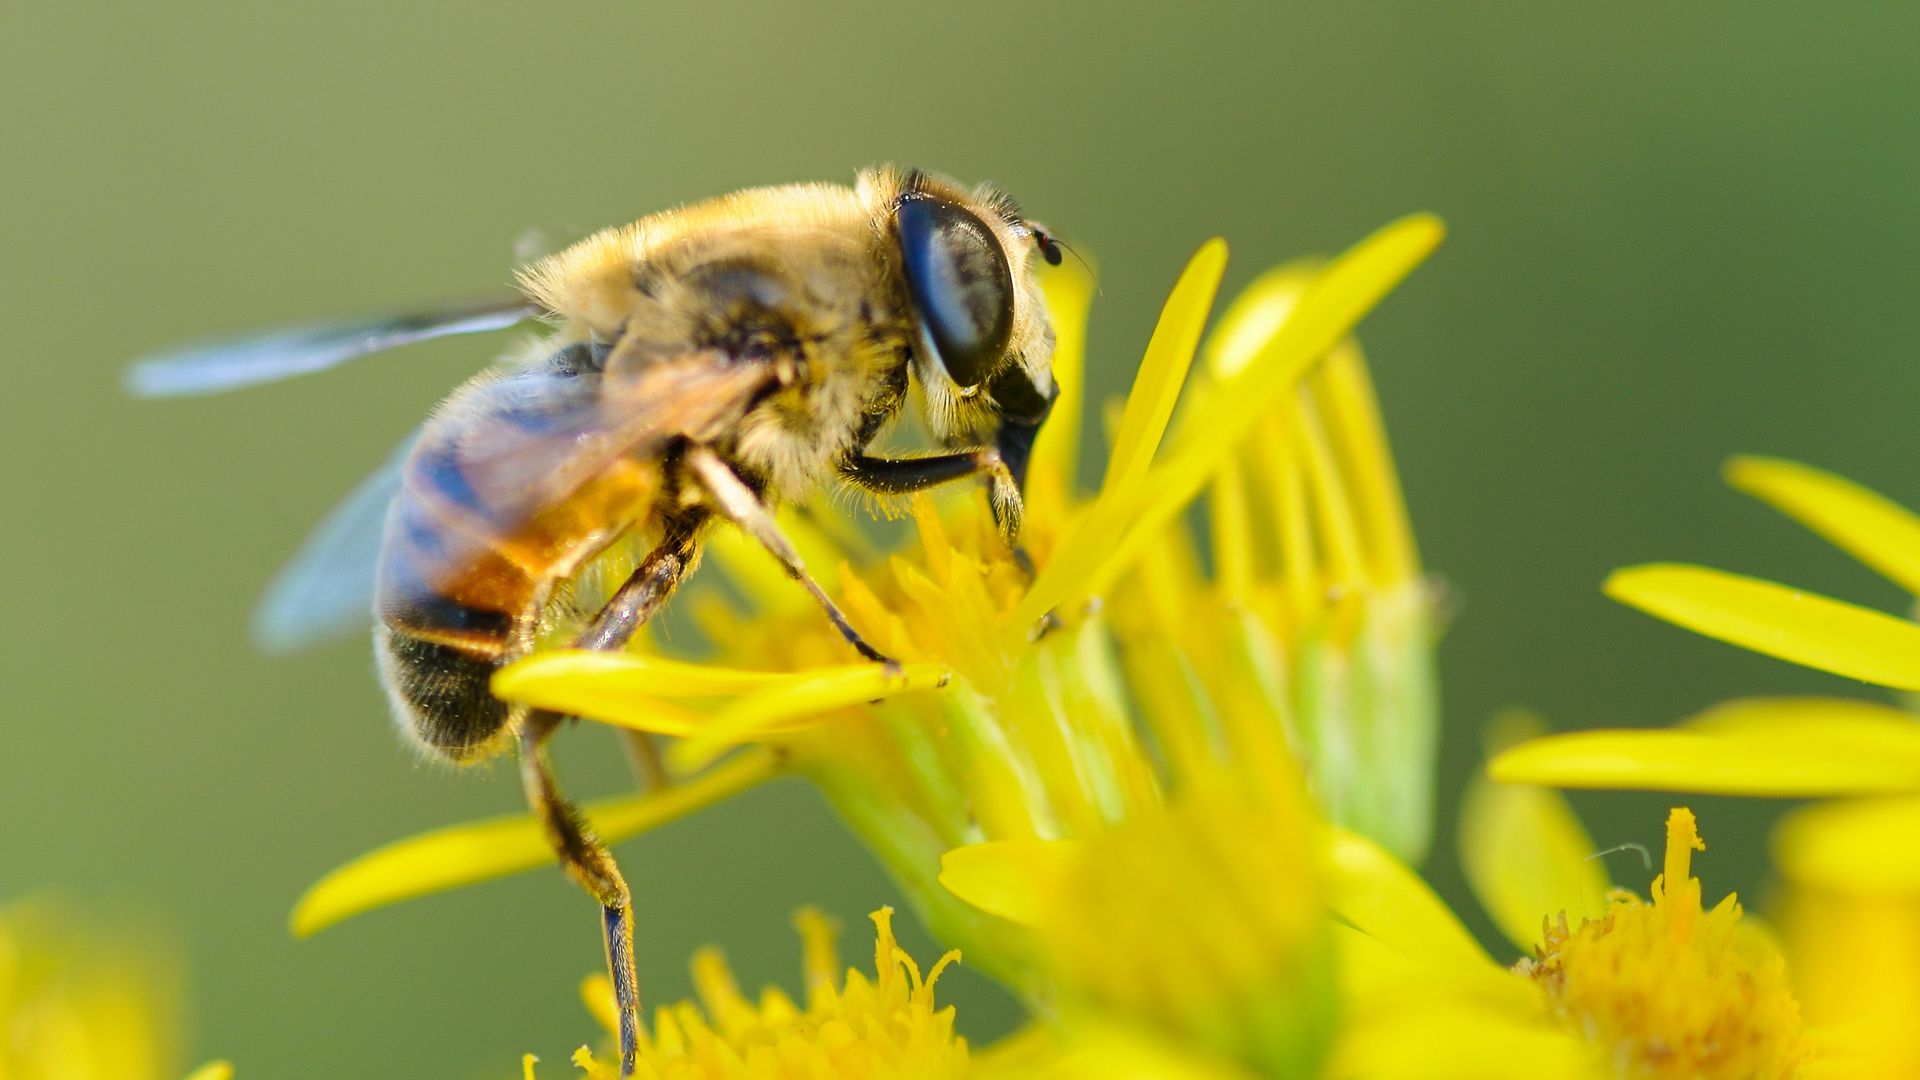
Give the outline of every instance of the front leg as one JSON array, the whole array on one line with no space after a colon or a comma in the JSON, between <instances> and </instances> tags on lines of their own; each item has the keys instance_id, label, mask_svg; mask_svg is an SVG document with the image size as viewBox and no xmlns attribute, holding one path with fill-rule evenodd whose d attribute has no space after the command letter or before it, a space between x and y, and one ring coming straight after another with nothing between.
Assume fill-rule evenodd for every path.
<instances>
[{"instance_id":1,"label":"front leg","mask_svg":"<svg viewBox=\"0 0 1920 1080\"><path fill-rule=\"evenodd\" d=\"M715 511L748 533L779 561L790 575L810 592L846 641L866 659L897 669L897 664L867 643L807 571L796 550L780 529L773 515L759 497L719 455L704 445L687 449L684 460Z\"/></svg>"},{"instance_id":2,"label":"front leg","mask_svg":"<svg viewBox=\"0 0 1920 1080\"><path fill-rule=\"evenodd\" d=\"M1019 486L999 451L990 448L911 458L880 458L861 453L850 454L838 467L843 478L867 491L885 495L906 494L978 474L985 477L994 518L1010 548L1019 553L1018 538L1022 524L1023 503Z\"/></svg>"}]
</instances>

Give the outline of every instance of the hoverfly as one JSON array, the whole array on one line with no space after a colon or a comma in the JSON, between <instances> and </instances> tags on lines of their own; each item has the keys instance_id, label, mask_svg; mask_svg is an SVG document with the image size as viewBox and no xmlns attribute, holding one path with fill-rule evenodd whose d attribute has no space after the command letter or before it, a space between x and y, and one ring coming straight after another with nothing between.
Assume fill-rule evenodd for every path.
<instances>
[{"instance_id":1,"label":"hoverfly","mask_svg":"<svg viewBox=\"0 0 1920 1080\"><path fill-rule=\"evenodd\" d=\"M210 393L324 369L417 340L494 331L535 319L551 328L530 359L475 377L446 399L381 477L364 485L326 522L269 592L260 629L271 643L292 644L363 612L369 585L379 668L400 728L430 753L467 763L517 745L526 795L568 874L598 900L621 1019L623 1075L633 1068L638 1019L629 890L617 867L557 787L544 746L565 717L508 705L489 694L489 678L560 620L580 648L618 649L656 613L698 561L702 534L725 521L761 543L816 600L855 653L877 663L891 663L864 640L803 566L769 507L807 498L829 480L892 495L970 477L983 479L998 526L1017 553L1025 462L1054 398L1052 333L1033 261L1060 262L1060 246L993 187L966 188L920 171L863 170L854 185L808 184L750 189L599 232L518 272L519 296L486 304L277 332L151 357L129 371L130 389L146 397ZM632 573L596 611L577 611L569 586L588 564L618 543L644 552ZM870 455L867 448L912 399L941 452L901 458Z\"/></svg>"}]
</instances>

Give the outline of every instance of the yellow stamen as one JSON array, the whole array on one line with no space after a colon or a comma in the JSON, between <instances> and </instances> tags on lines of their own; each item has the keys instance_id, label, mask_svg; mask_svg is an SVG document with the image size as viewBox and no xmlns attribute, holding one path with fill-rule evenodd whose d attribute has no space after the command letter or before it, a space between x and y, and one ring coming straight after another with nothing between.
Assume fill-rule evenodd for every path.
<instances>
[{"instance_id":1,"label":"yellow stamen","mask_svg":"<svg viewBox=\"0 0 1920 1080\"><path fill-rule=\"evenodd\" d=\"M1795 1076L1804 1056L1799 1008L1788 986L1784 960L1770 940L1741 921L1741 907L1731 894L1709 911L1702 910L1700 881L1691 875L1691 852L1704 849L1691 811L1677 807L1669 815L1663 873L1653 883L1651 904L1623 891L1613 895L1605 915L1570 929L1565 914L1547 924L1535 960L1523 961L1517 970L1532 977L1567 1028L1601 1045L1622 1075L1667 1080L1773 1080Z\"/></svg>"}]
</instances>

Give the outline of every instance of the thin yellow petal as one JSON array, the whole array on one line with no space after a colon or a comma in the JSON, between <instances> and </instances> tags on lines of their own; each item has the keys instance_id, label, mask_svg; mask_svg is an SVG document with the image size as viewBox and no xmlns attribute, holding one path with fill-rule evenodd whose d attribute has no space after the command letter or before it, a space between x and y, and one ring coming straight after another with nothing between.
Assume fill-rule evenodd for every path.
<instances>
[{"instance_id":1,"label":"thin yellow petal","mask_svg":"<svg viewBox=\"0 0 1920 1080\"><path fill-rule=\"evenodd\" d=\"M1742 456L1731 459L1725 470L1730 485L1765 502L1804 525L1909 592L1920 596L1920 516L1879 494L1842 477L1803 464L1775 458Z\"/></svg>"},{"instance_id":2,"label":"thin yellow petal","mask_svg":"<svg viewBox=\"0 0 1920 1080\"><path fill-rule=\"evenodd\" d=\"M1920 689L1920 626L1874 611L1779 584L1703 567L1674 564L1653 564L1614 571L1603 590L1614 599L1701 634L1802 665L1880 685L1907 690Z\"/></svg>"},{"instance_id":3,"label":"thin yellow petal","mask_svg":"<svg viewBox=\"0 0 1920 1080\"><path fill-rule=\"evenodd\" d=\"M690 737L668 748L668 762L681 770L698 769L736 745L770 734L811 725L837 710L876 701L904 693L941 687L947 683L948 673L937 664L904 664L896 674L877 664L854 665L845 668L817 669L774 688L737 700L715 714L710 722Z\"/></svg>"},{"instance_id":4,"label":"thin yellow petal","mask_svg":"<svg viewBox=\"0 0 1920 1080\"><path fill-rule=\"evenodd\" d=\"M1176 448L1138 483L1096 501L1074 530L1074 537L1099 537L1099 558L1055 558L1048 562L1008 621L1008 633L1020 639L1048 612L1119 574L1199 490L1307 367L1320 357L1438 245L1445 231L1436 217L1417 214L1380 230L1328 265L1316 277L1285 324L1229 389L1221 388L1191 414Z\"/></svg>"},{"instance_id":5,"label":"thin yellow petal","mask_svg":"<svg viewBox=\"0 0 1920 1080\"><path fill-rule=\"evenodd\" d=\"M1084 408L1084 363L1088 315L1094 289L1093 275L1075 260L1061 266L1044 268L1040 277L1056 333L1052 367L1058 395L1035 442L1030 461L1029 486L1051 487L1046 497L1062 500L1062 506L1049 508L1050 513L1063 508L1076 480L1079 434Z\"/></svg>"},{"instance_id":6,"label":"thin yellow petal","mask_svg":"<svg viewBox=\"0 0 1920 1080\"><path fill-rule=\"evenodd\" d=\"M1824 745L1838 748L1843 744L1862 754L1888 754L1909 758L1920 756L1920 717L1906 710L1868 700L1817 696L1776 696L1733 699L1716 705L1681 721L1687 729L1707 733L1737 736L1751 740L1776 739L1789 741L1794 747Z\"/></svg>"},{"instance_id":7,"label":"thin yellow petal","mask_svg":"<svg viewBox=\"0 0 1920 1080\"><path fill-rule=\"evenodd\" d=\"M1345 467L1343 471L1364 527L1363 532L1369 547L1369 569L1375 582L1389 584L1419 575L1419 558L1401 487L1366 363L1357 345L1349 341L1335 347L1322 368L1319 382L1331 428Z\"/></svg>"},{"instance_id":8,"label":"thin yellow petal","mask_svg":"<svg viewBox=\"0 0 1920 1080\"><path fill-rule=\"evenodd\" d=\"M502 698L570 711L565 705L550 704L548 699L564 694L565 683L590 684L614 701L629 693L647 699L684 697L735 696L774 687L795 677L790 673L746 670L630 652L563 650L546 651L508 665L494 676L491 689ZM543 700L532 700L537 693Z\"/></svg>"},{"instance_id":9,"label":"thin yellow petal","mask_svg":"<svg viewBox=\"0 0 1920 1080\"><path fill-rule=\"evenodd\" d=\"M1207 371L1214 379L1224 381L1237 376L1256 358L1264 345L1276 334L1298 304L1301 295L1314 276L1317 263L1303 260L1279 266L1264 272L1237 295L1222 314L1215 329L1208 336L1202 351L1203 362Z\"/></svg>"},{"instance_id":10,"label":"thin yellow petal","mask_svg":"<svg viewBox=\"0 0 1920 1080\"><path fill-rule=\"evenodd\" d=\"M1459 832L1462 866L1478 899L1504 935L1524 952L1540 940L1543 919L1564 912L1574 921L1603 914L1609 881L1592 840L1566 801L1554 792L1537 787L1501 785L1477 777L1469 786L1462 805Z\"/></svg>"},{"instance_id":11,"label":"thin yellow petal","mask_svg":"<svg viewBox=\"0 0 1920 1080\"><path fill-rule=\"evenodd\" d=\"M335 869L310 888L298 901L290 918L295 935L305 936L357 914L406 899L484 881L552 863L556 859L539 825L526 815L500 817L443 828L388 844ZM779 772L778 760L768 752L745 753L696 778L658 790L589 804L584 810L597 836L610 843L645 832L762 783Z\"/></svg>"},{"instance_id":12,"label":"thin yellow petal","mask_svg":"<svg viewBox=\"0 0 1920 1080\"><path fill-rule=\"evenodd\" d=\"M1076 841L1016 840L977 844L950 850L942 856L939 882L951 893L975 907L1021 926L1038 927L1043 923L1061 889L1061 883L1084 855L1084 846Z\"/></svg>"},{"instance_id":13,"label":"thin yellow petal","mask_svg":"<svg viewBox=\"0 0 1920 1080\"><path fill-rule=\"evenodd\" d=\"M1415 957L1439 964L1491 965L1490 958L1449 909L1420 877L1374 842L1354 833L1334 828L1330 848L1329 903L1337 917L1366 934Z\"/></svg>"},{"instance_id":14,"label":"thin yellow petal","mask_svg":"<svg viewBox=\"0 0 1920 1080\"><path fill-rule=\"evenodd\" d=\"M1773 837L1775 860L1783 874L1796 886L1859 897L1893 897L1912 903L1920 899L1920 795L1901 798L1857 800L1820 804L1800 809L1783 818Z\"/></svg>"},{"instance_id":15,"label":"thin yellow petal","mask_svg":"<svg viewBox=\"0 0 1920 1080\"><path fill-rule=\"evenodd\" d=\"M1217 236L1203 244L1190 260L1167 299L1144 354L1125 407L1102 483L1103 491L1116 491L1137 483L1151 463L1180 394L1226 266L1228 245Z\"/></svg>"},{"instance_id":16,"label":"thin yellow petal","mask_svg":"<svg viewBox=\"0 0 1920 1080\"><path fill-rule=\"evenodd\" d=\"M1920 790L1920 737L1903 738L1893 730L1878 731L1870 738L1827 737L1816 730L1792 734L1708 729L1700 730L1606 730L1561 734L1530 741L1499 754L1489 763L1488 773L1495 781L1569 788L1629 789L1779 797L1798 797L1893 793Z\"/></svg>"},{"instance_id":17,"label":"thin yellow petal","mask_svg":"<svg viewBox=\"0 0 1920 1080\"><path fill-rule=\"evenodd\" d=\"M187 1076L186 1080L232 1080L234 1073L234 1067L230 1062L223 1060L216 1060L202 1065Z\"/></svg>"}]
</instances>

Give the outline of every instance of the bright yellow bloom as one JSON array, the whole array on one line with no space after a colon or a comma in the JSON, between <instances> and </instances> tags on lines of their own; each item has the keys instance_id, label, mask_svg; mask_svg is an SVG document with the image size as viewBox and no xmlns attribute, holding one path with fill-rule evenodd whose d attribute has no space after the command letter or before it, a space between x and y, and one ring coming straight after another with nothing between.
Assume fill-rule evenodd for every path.
<instances>
[{"instance_id":1,"label":"bright yellow bloom","mask_svg":"<svg viewBox=\"0 0 1920 1080\"><path fill-rule=\"evenodd\" d=\"M1920 891L1920 721L1903 708L1844 698L1741 699L1720 705L1669 730L1584 732L1548 737L1515 748L1491 762L1490 772L1499 779L1564 786L1695 791L1778 797L1837 796L1857 798L1790 813L1775 834L1776 861L1785 879L1781 922L1801 999L1822 1040L1822 1057L1849 1076L1920 1076ZM1607 582L1609 595L1698 632L1815 668L1903 690L1920 689L1920 627L1893 616L1781 586L1699 567L1654 566L1619 571ZM1920 518L1889 500L1842 478L1797 463L1738 457L1728 467L1729 481L1801 522L1913 594L1920 595Z\"/></svg>"},{"instance_id":2,"label":"bright yellow bloom","mask_svg":"<svg viewBox=\"0 0 1920 1080\"><path fill-rule=\"evenodd\" d=\"M1798 1012L1779 951L1763 933L1745 921L1734 896L1704 910L1689 856L1701 846L1690 811L1676 808L1669 818L1664 872L1653 880L1651 903L1623 891L1577 898L1578 909L1600 911L1585 919L1548 907L1530 956L1507 971L1493 964L1425 886L1370 845L1349 836L1336 846L1335 909L1353 929L1340 937L1346 998L1354 1012L1330 1070L1334 1077L1478 1078L1529 1077L1748 1080L1797 1076L1804 1054ZM1509 849L1502 860L1518 884L1473 879L1481 894L1534 889L1544 880L1575 881L1588 872L1570 868L1542 875L1536 863L1586 865L1587 846L1575 826L1536 834L1565 848ZM1520 818L1501 820L1522 806L1512 803L1489 812L1463 842L1468 848L1538 829Z\"/></svg>"},{"instance_id":3,"label":"bright yellow bloom","mask_svg":"<svg viewBox=\"0 0 1920 1080\"><path fill-rule=\"evenodd\" d=\"M930 930L1021 992L1037 1012L1073 1015L1050 1069L1114 1059L1115 1031L1159 1033L1192 1068L1310 1075L1326 1047L1334 1014L1328 926L1319 897L1324 838L1304 789L1335 819L1412 858L1428 844L1435 727L1431 609L1362 356L1345 335L1441 238L1438 222L1419 216L1392 226L1325 266L1284 268L1256 281L1199 349L1227 253L1219 240L1202 246L1173 289L1124 406L1111 415L1112 445L1097 494L1082 498L1075 480L1089 279L1067 269L1049 279L1061 396L1032 456L1024 545L1035 570L1009 553L976 491L913 499L908 543L890 552L821 508L785 517L802 556L830 582L848 616L900 670L849 661L845 644L764 552L724 530L709 545L710 564L735 586L726 594L704 573L682 603L720 654L712 664L673 659L644 646L620 654L545 652L500 672L494 689L507 699L664 735L677 787L594 814L603 837L647 827L789 768L815 782L902 883ZM294 921L303 931L395 899L523 868L541 858L532 826L505 819L404 841L342 868L304 897ZM981 859L983 846L1085 844L1036 924L964 901L939 883L944 857ZM1206 493L1212 550L1203 556L1182 514Z\"/></svg>"},{"instance_id":4,"label":"bright yellow bloom","mask_svg":"<svg viewBox=\"0 0 1920 1080\"><path fill-rule=\"evenodd\" d=\"M658 1009L650 1031L643 1032L635 1074L636 1080L956 1080L971 1074L967 1043L953 1032L953 1008L935 1008L934 993L939 976L960 954L950 951L925 972L895 943L889 908L873 912L876 935L873 975L849 968L842 978L831 923L817 911L803 911L796 920L803 946L804 1005L774 987L764 990L757 1002L743 995L718 950L705 949L693 959L692 971L699 1003L683 1002ZM613 995L605 976L595 976L584 987L586 999L610 1034L615 1030ZM618 1071L584 1047L572 1057L589 1080L614 1080ZM531 1055L522 1063L527 1079L533 1080L535 1059Z\"/></svg>"},{"instance_id":5,"label":"bright yellow bloom","mask_svg":"<svg viewBox=\"0 0 1920 1080\"><path fill-rule=\"evenodd\" d=\"M1704 850L1691 811L1676 807L1669 816L1664 873L1653 882L1650 904L1631 894L1615 895L1603 916L1571 927L1564 916L1548 925L1536 959L1521 968L1546 992L1555 1012L1570 1029L1602 1045L1624 1075L1677 1080L1718 1077L1769 1080L1794 1075L1802 1058L1799 1008L1787 985L1785 963L1775 946L1741 922L1741 906L1731 894L1709 911L1702 910L1700 881L1689 874L1692 850Z\"/></svg>"},{"instance_id":6,"label":"bright yellow bloom","mask_svg":"<svg viewBox=\"0 0 1920 1080\"><path fill-rule=\"evenodd\" d=\"M1040 570L1030 579L1005 552L972 491L912 503L918 543L886 558L832 514L788 515L798 545L815 568L840 567L838 600L876 645L905 662L901 676L847 661L844 645L763 553L723 530L709 551L754 609L741 612L700 580L685 602L736 667L688 663L646 653L547 653L502 672L495 689L511 698L668 735L683 795L629 800L595 816L610 839L656 824L791 767L815 779L917 894L937 932L973 947L982 918L932 885L942 852L982 840L1085 835L1160 805L1170 784L1215 760L1306 761L1316 793L1338 818L1413 856L1425 846L1434 734L1430 610L1361 358L1342 336L1439 242L1438 223L1413 217L1322 267L1270 275L1229 312L1206 352L1209 377L1174 414L1225 260L1224 244L1206 245L1175 287L1122 413L1099 494L1080 500L1075 482L1088 280L1063 271L1049 282L1059 342L1054 366L1063 393L1033 453L1026 543ZM295 921L303 931L392 900L525 868L542 858L525 820L502 820L406 840L338 870L303 899ZM1210 484L1217 576L1209 578L1179 515ZM767 743L772 753L728 756L741 743Z\"/></svg>"}]
</instances>

